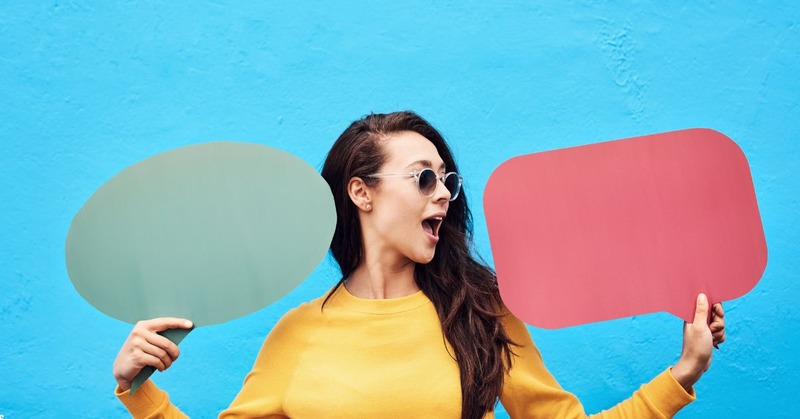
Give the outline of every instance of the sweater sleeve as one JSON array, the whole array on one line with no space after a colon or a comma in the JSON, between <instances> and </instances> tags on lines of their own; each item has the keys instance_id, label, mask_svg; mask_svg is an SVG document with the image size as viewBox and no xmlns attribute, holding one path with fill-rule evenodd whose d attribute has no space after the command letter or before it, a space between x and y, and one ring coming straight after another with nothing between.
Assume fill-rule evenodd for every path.
<instances>
[{"instance_id":1,"label":"sweater sleeve","mask_svg":"<svg viewBox=\"0 0 800 419\"><path fill-rule=\"evenodd\" d=\"M524 324L512 315L506 315L503 321L504 326L511 339L522 347L511 347L516 355L501 393L501 402L511 417L542 418L587 418L583 407L576 396L562 389L558 383L545 367L541 356ZM668 369L657 376L651 381L643 385L628 399L621 402L612 408L598 414L587 416L600 419L631 418L671 418L682 408L695 399L695 395L687 393L683 387L678 383Z\"/></svg>"},{"instance_id":2,"label":"sweater sleeve","mask_svg":"<svg viewBox=\"0 0 800 419\"><path fill-rule=\"evenodd\" d=\"M119 387L116 388L115 394L131 414L133 418L152 419L175 419L188 417L176 407L170 403L167 393L157 387L152 381L147 379L133 395L130 394L130 390L121 391Z\"/></svg>"}]
</instances>

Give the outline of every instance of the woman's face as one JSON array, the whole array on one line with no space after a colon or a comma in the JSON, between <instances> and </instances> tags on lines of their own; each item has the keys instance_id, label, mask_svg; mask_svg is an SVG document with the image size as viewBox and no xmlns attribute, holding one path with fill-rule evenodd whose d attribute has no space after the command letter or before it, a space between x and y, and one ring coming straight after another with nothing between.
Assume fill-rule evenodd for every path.
<instances>
[{"instance_id":1,"label":"woman's face","mask_svg":"<svg viewBox=\"0 0 800 419\"><path fill-rule=\"evenodd\" d=\"M377 185L368 188L372 210L361 213L361 225L365 240L364 245L367 253L378 251L380 258L388 262L395 260L400 263L406 263L410 260L417 263L428 263L433 259L439 238L439 230L448 210L450 193L441 181L438 181L433 195L426 197L419 192L415 177L382 177ZM446 168L433 143L418 133L409 131L390 134L381 144L387 159L379 171L380 174L400 174L413 173L426 168L430 168L440 175L444 173Z\"/></svg>"}]
</instances>

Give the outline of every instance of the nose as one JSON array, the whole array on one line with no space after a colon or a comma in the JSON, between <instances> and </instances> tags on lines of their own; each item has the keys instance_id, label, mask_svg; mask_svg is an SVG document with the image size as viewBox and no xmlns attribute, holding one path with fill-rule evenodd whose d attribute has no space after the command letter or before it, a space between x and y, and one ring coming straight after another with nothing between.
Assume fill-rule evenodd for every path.
<instances>
[{"instance_id":1,"label":"nose","mask_svg":"<svg viewBox=\"0 0 800 419\"><path fill-rule=\"evenodd\" d=\"M437 178L436 187L433 196L434 201L439 201L443 200L449 202L451 197L451 193L447 188L444 183L444 178Z\"/></svg>"}]
</instances>

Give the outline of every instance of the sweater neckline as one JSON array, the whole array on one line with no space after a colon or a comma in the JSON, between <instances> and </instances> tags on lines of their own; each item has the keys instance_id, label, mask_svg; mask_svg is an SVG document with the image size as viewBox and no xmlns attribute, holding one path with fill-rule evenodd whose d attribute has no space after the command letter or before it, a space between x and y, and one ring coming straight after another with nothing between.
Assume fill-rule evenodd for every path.
<instances>
[{"instance_id":1,"label":"sweater neckline","mask_svg":"<svg viewBox=\"0 0 800 419\"><path fill-rule=\"evenodd\" d=\"M353 295L341 284L335 292L336 299L345 307L352 310L372 314L395 314L415 309L431 303L427 296L420 290L410 295L396 298L380 299L372 299L360 298Z\"/></svg>"}]
</instances>

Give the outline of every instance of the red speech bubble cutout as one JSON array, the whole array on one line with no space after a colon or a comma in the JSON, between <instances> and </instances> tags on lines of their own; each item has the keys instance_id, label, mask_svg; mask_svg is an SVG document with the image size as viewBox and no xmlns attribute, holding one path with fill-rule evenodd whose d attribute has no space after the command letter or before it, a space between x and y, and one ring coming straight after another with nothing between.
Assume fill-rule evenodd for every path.
<instances>
[{"instance_id":1,"label":"red speech bubble cutout","mask_svg":"<svg viewBox=\"0 0 800 419\"><path fill-rule=\"evenodd\" d=\"M502 300L515 315L537 327L558 328L665 310L687 321L692 321L696 294L705 292L712 303L737 298L752 289L763 274L767 260L767 249L748 163L741 149L724 134L708 129L690 129L514 157L500 165L490 177L484 195L485 214Z\"/></svg>"}]
</instances>

